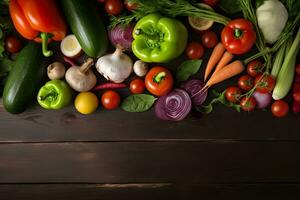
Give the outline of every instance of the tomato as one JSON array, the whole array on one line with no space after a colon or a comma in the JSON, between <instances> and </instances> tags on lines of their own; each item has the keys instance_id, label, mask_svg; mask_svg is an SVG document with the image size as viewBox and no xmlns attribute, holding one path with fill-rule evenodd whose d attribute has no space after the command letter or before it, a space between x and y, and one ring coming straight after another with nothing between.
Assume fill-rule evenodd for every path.
<instances>
[{"instance_id":1,"label":"tomato","mask_svg":"<svg viewBox=\"0 0 300 200\"><path fill-rule=\"evenodd\" d=\"M248 75L244 75L240 77L238 81L238 85L240 89L241 88L243 90L248 91L252 89L254 85L254 81L253 78Z\"/></svg>"},{"instance_id":2,"label":"tomato","mask_svg":"<svg viewBox=\"0 0 300 200\"><path fill-rule=\"evenodd\" d=\"M111 15L115 15L115 16L120 14L123 10L123 2L120 0L107 0L105 4L105 9L107 13Z\"/></svg>"},{"instance_id":3,"label":"tomato","mask_svg":"<svg viewBox=\"0 0 300 200\"><path fill-rule=\"evenodd\" d=\"M173 77L170 71L163 67L158 66L151 68L149 72L147 74L145 78L145 85L148 91L153 94L157 96L161 96L165 95L171 91L174 83Z\"/></svg>"},{"instance_id":4,"label":"tomato","mask_svg":"<svg viewBox=\"0 0 300 200\"><path fill-rule=\"evenodd\" d=\"M255 79L256 91L263 93L267 93L272 91L274 89L276 81L275 80L271 75L266 74L264 75L258 75Z\"/></svg>"},{"instance_id":5,"label":"tomato","mask_svg":"<svg viewBox=\"0 0 300 200\"><path fill-rule=\"evenodd\" d=\"M221 39L223 44L227 51L231 52L230 53L239 55L247 52L251 49L254 44L256 40L256 33L251 22L248 20L244 19L240 18L242 19L236 19L232 20L228 23L226 27L224 27L221 33Z\"/></svg>"},{"instance_id":6,"label":"tomato","mask_svg":"<svg viewBox=\"0 0 300 200\"><path fill-rule=\"evenodd\" d=\"M186 50L186 54L189 59L199 59L203 56L204 52L204 48L203 47L200 43L196 42L191 42L187 45Z\"/></svg>"},{"instance_id":7,"label":"tomato","mask_svg":"<svg viewBox=\"0 0 300 200\"><path fill-rule=\"evenodd\" d=\"M295 68L297 74L300 75L300 64L297 64L296 66L296 70Z\"/></svg>"},{"instance_id":8,"label":"tomato","mask_svg":"<svg viewBox=\"0 0 300 200\"><path fill-rule=\"evenodd\" d=\"M99 104L97 96L94 93L90 92L81 92L76 96L74 104L77 111L81 113L82 114L90 114L96 111L97 108Z\"/></svg>"},{"instance_id":9,"label":"tomato","mask_svg":"<svg viewBox=\"0 0 300 200\"><path fill-rule=\"evenodd\" d=\"M225 96L227 100L233 103L237 103L238 102L240 97L242 93L240 89L239 88L235 86L230 86L232 87L229 87L226 89Z\"/></svg>"},{"instance_id":10,"label":"tomato","mask_svg":"<svg viewBox=\"0 0 300 200\"><path fill-rule=\"evenodd\" d=\"M128 2L128 0L125 0L124 3L125 6L127 10L132 11L134 11L138 6L136 3Z\"/></svg>"},{"instance_id":11,"label":"tomato","mask_svg":"<svg viewBox=\"0 0 300 200\"><path fill-rule=\"evenodd\" d=\"M274 116L279 117L283 117L287 115L289 111L289 106L285 101L281 100L278 100L274 102L271 107L271 111Z\"/></svg>"},{"instance_id":12,"label":"tomato","mask_svg":"<svg viewBox=\"0 0 300 200\"><path fill-rule=\"evenodd\" d=\"M145 88L145 84L143 80L138 78L133 80L130 83L130 89L131 93L136 94L140 94L144 92Z\"/></svg>"},{"instance_id":13,"label":"tomato","mask_svg":"<svg viewBox=\"0 0 300 200\"><path fill-rule=\"evenodd\" d=\"M21 50L22 46L22 44L20 40L14 36L8 36L5 41L5 47L6 51L8 51L10 53L17 53Z\"/></svg>"},{"instance_id":14,"label":"tomato","mask_svg":"<svg viewBox=\"0 0 300 200\"><path fill-rule=\"evenodd\" d=\"M107 90L109 91L105 91L102 95L101 100L101 104L102 102L103 107L109 110L115 109L119 106L120 102L120 95L116 92L112 90Z\"/></svg>"},{"instance_id":15,"label":"tomato","mask_svg":"<svg viewBox=\"0 0 300 200\"><path fill-rule=\"evenodd\" d=\"M296 91L298 92L294 92L293 95L293 99L298 102L300 102L300 91Z\"/></svg>"},{"instance_id":16,"label":"tomato","mask_svg":"<svg viewBox=\"0 0 300 200\"><path fill-rule=\"evenodd\" d=\"M247 65L247 72L250 76L255 77L263 73L263 65L259 60L255 60L251 62Z\"/></svg>"},{"instance_id":17,"label":"tomato","mask_svg":"<svg viewBox=\"0 0 300 200\"><path fill-rule=\"evenodd\" d=\"M211 6L212 6L212 7L217 5L219 1L220 0L202 0L202 2Z\"/></svg>"},{"instance_id":18,"label":"tomato","mask_svg":"<svg viewBox=\"0 0 300 200\"><path fill-rule=\"evenodd\" d=\"M202 44L207 48L213 48L218 43L218 39L216 33L215 33L211 31L208 31L204 33L201 38Z\"/></svg>"},{"instance_id":19,"label":"tomato","mask_svg":"<svg viewBox=\"0 0 300 200\"><path fill-rule=\"evenodd\" d=\"M253 111L255 109L256 105L256 100L252 97L243 97L241 101L240 100L240 105L242 109L242 110L246 111L250 112L248 111Z\"/></svg>"}]
</instances>

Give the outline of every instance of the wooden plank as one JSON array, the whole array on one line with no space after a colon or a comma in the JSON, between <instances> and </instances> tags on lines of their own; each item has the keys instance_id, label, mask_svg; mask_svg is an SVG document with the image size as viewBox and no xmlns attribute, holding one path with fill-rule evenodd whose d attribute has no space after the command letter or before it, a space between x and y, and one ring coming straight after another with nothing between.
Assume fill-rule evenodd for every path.
<instances>
[{"instance_id":1,"label":"wooden plank","mask_svg":"<svg viewBox=\"0 0 300 200\"><path fill-rule=\"evenodd\" d=\"M218 139L241 140L300 140L299 128L295 125L299 122L299 116L295 116L291 114L287 118L279 119L272 117L270 112L257 111L253 113L238 113L234 110L220 106L216 108L212 114L206 115L201 118L190 117L182 122L169 122L158 120L154 115L153 111L142 113L127 113L121 110L111 111L100 110L93 114L88 116L84 116L78 113L71 107L58 111L44 110L36 106L19 115L12 115L4 111L3 106L0 110L0 142L25 142L56 141L132 141L159 140L214 140Z\"/></svg>"},{"instance_id":2,"label":"wooden plank","mask_svg":"<svg viewBox=\"0 0 300 200\"><path fill-rule=\"evenodd\" d=\"M300 200L300 184L209 184L205 185L199 184L175 184L157 183L155 184L20 184L0 185L1 200L41 200L39 199L48 200L64 200L68 199L77 200L111 200L116 199L120 200L127 199L141 199L145 200L162 199L175 199L184 200L203 199L218 200L222 199L241 200L265 199L280 200L284 199L293 200Z\"/></svg>"},{"instance_id":3,"label":"wooden plank","mask_svg":"<svg viewBox=\"0 0 300 200\"><path fill-rule=\"evenodd\" d=\"M259 182L274 183L278 182L295 183L300 182L299 160L300 156L300 142L181 142L112 142L97 143L68 143L36 144L0 144L0 183L123 183L153 183L167 182L190 183L248 183Z\"/></svg>"}]
</instances>

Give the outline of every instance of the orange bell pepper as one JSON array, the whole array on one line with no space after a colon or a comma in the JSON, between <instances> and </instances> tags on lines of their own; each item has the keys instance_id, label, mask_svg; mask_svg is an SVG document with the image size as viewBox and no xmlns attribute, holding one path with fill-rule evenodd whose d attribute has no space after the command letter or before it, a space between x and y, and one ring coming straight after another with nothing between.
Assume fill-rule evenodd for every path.
<instances>
[{"instance_id":1,"label":"orange bell pepper","mask_svg":"<svg viewBox=\"0 0 300 200\"><path fill-rule=\"evenodd\" d=\"M9 9L10 14L14 25L17 30L24 38L38 42L42 42L43 55L47 56L51 56L53 52L48 49L47 44L52 40L57 41L61 41L65 36L67 31L67 27L60 13L55 0L10 0Z\"/></svg>"}]
</instances>

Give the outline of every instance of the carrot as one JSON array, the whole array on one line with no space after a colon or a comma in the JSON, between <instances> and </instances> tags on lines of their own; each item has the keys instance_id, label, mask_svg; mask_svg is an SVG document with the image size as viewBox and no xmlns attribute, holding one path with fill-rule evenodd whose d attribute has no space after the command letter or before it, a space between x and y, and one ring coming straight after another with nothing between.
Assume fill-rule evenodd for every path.
<instances>
[{"instance_id":1,"label":"carrot","mask_svg":"<svg viewBox=\"0 0 300 200\"><path fill-rule=\"evenodd\" d=\"M207 64L204 77L204 82L208 77L209 75L212 71L215 66L219 61L223 55L223 54L225 50L225 49L222 43L218 43L214 48Z\"/></svg>"},{"instance_id":2,"label":"carrot","mask_svg":"<svg viewBox=\"0 0 300 200\"><path fill-rule=\"evenodd\" d=\"M222 57L217 66L216 67L216 68L212 76L225 66L233 59L233 54L229 53L231 52L226 51L225 52Z\"/></svg>"},{"instance_id":3,"label":"carrot","mask_svg":"<svg viewBox=\"0 0 300 200\"><path fill-rule=\"evenodd\" d=\"M206 84L206 87L211 87L211 86L221 82L234 76L242 72L245 68L243 64L240 60L237 60L225 66L217 72L212 76L211 77Z\"/></svg>"}]
</instances>

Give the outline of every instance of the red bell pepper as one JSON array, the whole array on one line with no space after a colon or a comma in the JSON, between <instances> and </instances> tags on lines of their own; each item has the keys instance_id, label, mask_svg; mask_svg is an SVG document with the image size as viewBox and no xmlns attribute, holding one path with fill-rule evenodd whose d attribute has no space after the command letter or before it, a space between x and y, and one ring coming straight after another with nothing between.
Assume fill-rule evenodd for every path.
<instances>
[{"instance_id":1,"label":"red bell pepper","mask_svg":"<svg viewBox=\"0 0 300 200\"><path fill-rule=\"evenodd\" d=\"M42 42L43 54L48 57L52 55L52 51L48 50L47 45L50 40L60 41L65 37L67 29L66 25L62 17L56 4L55 0L10 0L9 9L10 14L14 25L17 30L24 38L38 42Z\"/></svg>"},{"instance_id":2,"label":"red bell pepper","mask_svg":"<svg viewBox=\"0 0 300 200\"><path fill-rule=\"evenodd\" d=\"M222 42L224 46L227 50L228 51L233 54L242 54L247 52L251 49L254 44L256 40L256 33L251 22L245 19L237 19L230 21L227 25L222 31L221 36Z\"/></svg>"}]
</instances>

